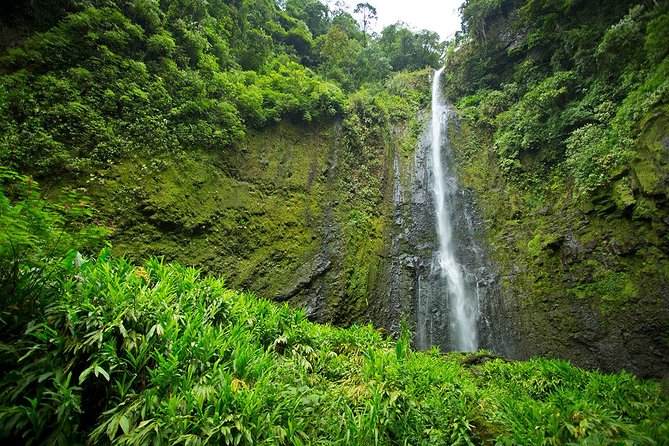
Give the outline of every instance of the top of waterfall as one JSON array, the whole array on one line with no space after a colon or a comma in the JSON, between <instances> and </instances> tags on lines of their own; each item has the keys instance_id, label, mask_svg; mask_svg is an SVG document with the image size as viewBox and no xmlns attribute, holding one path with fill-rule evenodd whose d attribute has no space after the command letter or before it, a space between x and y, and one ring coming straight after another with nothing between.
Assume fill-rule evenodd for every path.
<instances>
[{"instance_id":1,"label":"top of waterfall","mask_svg":"<svg viewBox=\"0 0 669 446\"><path fill-rule=\"evenodd\" d=\"M433 76L433 82L439 82L439 78L440 78L442 74L445 69L445 67L442 67L434 69ZM434 93L434 89L438 87L437 86L436 84L433 84L433 95Z\"/></svg>"}]
</instances>

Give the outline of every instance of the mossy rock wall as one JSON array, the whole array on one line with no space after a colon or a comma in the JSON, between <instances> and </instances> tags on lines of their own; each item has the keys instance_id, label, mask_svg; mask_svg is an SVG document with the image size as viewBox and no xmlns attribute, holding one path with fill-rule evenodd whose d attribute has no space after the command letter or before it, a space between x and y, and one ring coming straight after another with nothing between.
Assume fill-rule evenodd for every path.
<instances>
[{"instance_id":1,"label":"mossy rock wall","mask_svg":"<svg viewBox=\"0 0 669 446\"><path fill-rule=\"evenodd\" d=\"M401 144L410 145L411 131L406 125L379 126L376 137L367 139L365 147L356 147L346 143L340 121L314 125L283 122L259 131L251 131L243 141L224 153L202 151L159 155L149 159L140 155L124 159L91 176L85 182L101 214L100 218L116 228L112 240L114 252L138 261L149 256L163 256L167 260L200 267L205 273L224 276L229 286L250 290L260 295L306 308L312 319L344 325L369 322L371 302L378 300L389 266L388 248L390 233L388 223L392 217L393 159ZM404 149L403 159L410 159L410 149Z\"/></svg>"},{"instance_id":2,"label":"mossy rock wall","mask_svg":"<svg viewBox=\"0 0 669 446\"><path fill-rule=\"evenodd\" d=\"M112 241L115 253L139 260L154 255L204 269L205 273L223 276L229 285L307 309L310 319L342 325L370 322L397 333L403 316L414 314L419 279L435 245L430 193L419 151L419 135L426 125L424 111L403 119L371 118L363 106L354 120L352 111L343 120L301 125L285 121L261 130L250 131L243 140L224 150L129 155L84 178L67 179L78 185L87 185L105 223L116 227ZM634 162L611 186L589 197L577 193L569 181L527 191L506 180L500 169L489 130L471 125L466 119L450 131L462 188L473 195L480 212L501 295L484 308L496 328L483 337L485 347L495 347L495 331L514 343L502 353L526 357L541 354L570 359L582 366L613 370L625 369L644 376L661 376L667 368L669 265L666 114L647 118Z\"/></svg>"},{"instance_id":3,"label":"mossy rock wall","mask_svg":"<svg viewBox=\"0 0 669 446\"><path fill-rule=\"evenodd\" d=\"M512 315L506 324L516 343L517 354L523 358L539 354L568 359L581 366L611 371L624 369L642 376L663 376L669 369L669 206L667 115L659 114L648 120L637 143L635 160L629 169L621 173L616 182L591 194L578 193L570 182L548 183L544 187L523 188L505 179L494 149L489 128L473 126L465 120L459 130L450 134L457 153L463 186L476 191L486 224L491 254L500 271L501 296L507 315Z\"/></svg>"}]
</instances>

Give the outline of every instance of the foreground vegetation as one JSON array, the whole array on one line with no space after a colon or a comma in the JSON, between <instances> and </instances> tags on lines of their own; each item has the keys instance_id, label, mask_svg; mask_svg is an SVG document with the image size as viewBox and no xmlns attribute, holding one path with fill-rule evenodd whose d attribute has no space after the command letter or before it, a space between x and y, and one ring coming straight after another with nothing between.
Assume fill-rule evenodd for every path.
<instances>
[{"instance_id":1,"label":"foreground vegetation","mask_svg":"<svg viewBox=\"0 0 669 446\"><path fill-rule=\"evenodd\" d=\"M626 373L612 375L585 371L563 361L538 358L525 362L467 359L459 353L417 352L411 349L409 329L397 341L386 340L370 326L343 329L310 323L303 313L248 294L227 289L221 279L200 276L198 270L152 259L140 266L111 256L107 247L96 256L85 256L67 246L93 246L101 241L106 232L96 224L86 200L71 192L64 197L77 203L50 204L41 199L34 181L3 169L0 208L2 311L0 315L0 399L0 438L15 444L356 444L616 444L656 445L669 439L669 405L658 384L640 380Z\"/></svg>"}]
</instances>

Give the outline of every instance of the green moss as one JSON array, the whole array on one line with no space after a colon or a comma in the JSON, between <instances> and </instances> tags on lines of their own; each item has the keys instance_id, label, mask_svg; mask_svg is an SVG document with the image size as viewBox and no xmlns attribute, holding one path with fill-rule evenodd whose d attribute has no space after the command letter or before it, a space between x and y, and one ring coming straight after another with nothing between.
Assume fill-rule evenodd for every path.
<instances>
[{"instance_id":1,"label":"green moss","mask_svg":"<svg viewBox=\"0 0 669 446\"><path fill-rule=\"evenodd\" d=\"M527 246L528 254L533 257L538 257L543 247L542 242L542 238L541 236L537 234L536 236L532 238L528 243L527 241Z\"/></svg>"},{"instance_id":2,"label":"green moss","mask_svg":"<svg viewBox=\"0 0 669 446\"><path fill-rule=\"evenodd\" d=\"M578 298L587 302L603 316L614 315L620 316L629 310L628 304L634 304L642 292L638 284L643 282L648 283L645 275L635 272L603 270L598 264L598 268L595 268L592 281L588 283L582 283L575 287L570 289Z\"/></svg>"},{"instance_id":3,"label":"green moss","mask_svg":"<svg viewBox=\"0 0 669 446\"><path fill-rule=\"evenodd\" d=\"M378 270L377 254L383 249L383 224L382 219L376 219L358 210L352 210L348 216L348 220L344 226L345 248L344 265L347 285L346 292L346 305L351 305L360 309L366 308L369 304L369 296L375 281Z\"/></svg>"},{"instance_id":4,"label":"green moss","mask_svg":"<svg viewBox=\"0 0 669 446\"><path fill-rule=\"evenodd\" d=\"M158 255L190 265L197 265L207 272L224 275L232 285L250 288L276 298L286 289L300 267L315 255L320 245L319 223L322 219L323 205L319 198L324 190L322 173L330 146L331 129L281 124L265 132L253 132L232 153L196 152L183 156L166 156L157 161L140 157L123 160L89 181L89 186L106 218L112 219L116 228L114 239L115 253L137 258L149 255Z\"/></svg>"},{"instance_id":5,"label":"green moss","mask_svg":"<svg viewBox=\"0 0 669 446\"><path fill-rule=\"evenodd\" d=\"M552 233L548 232L544 233L538 234L531 240L527 243L528 251L530 255L535 257L539 255L541 251L545 249L559 240L559 236Z\"/></svg>"},{"instance_id":6,"label":"green moss","mask_svg":"<svg viewBox=\"0 0 669 446\"><path fill-rule=\"evenodd\" d=\"M593 278L593 282L585 286L585 290L589 296L607 302L616 302L621 303L631 296L635 294L635 288L634 284L630 282L629 274L625 272L607 271L602 271L600 275Z\"/></svg>"},{"instance_id":7,"label":"green moss","mask_svg":"<svg viewBox=\"0 0 669 446\"><path fill-rule=\"evenodd\" d=\"M613 198L615 202L617 207L621 210L625 210L636 203L635 197L633 192L629 184L629 180L626 178L622 178L615 183L613 187Z\"/></svg>"},{"instance_id":8,"label":"green moss","mask_svg":"<svg viewBox=\"0 0 669 446\"><path fill-rule=\"evenodd\" d=\"M634 171L643 191L648 194L654 193L658 190L659 180L654 163L650 160L641 160L634 163Z\"/></svg>"}]
</instances>

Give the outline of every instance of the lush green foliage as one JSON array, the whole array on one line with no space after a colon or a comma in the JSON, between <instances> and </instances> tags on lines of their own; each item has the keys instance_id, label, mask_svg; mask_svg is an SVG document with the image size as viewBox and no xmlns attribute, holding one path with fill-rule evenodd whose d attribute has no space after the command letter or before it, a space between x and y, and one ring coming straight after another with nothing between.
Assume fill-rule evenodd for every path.
<instances>
[{"instance_id":1,"label":"lush green foliage","mask_svg":"<svg viewBox=\"0 0 669 446\"><path fill-rule=\"evenodd\" d=\"M40 194L36 181L0 167L0 254L0 293L3 297L0 318L10 328L17 319L29 317L42 309L50 291L49 286L63 271L65 263L72 261L72 250L86 251L99 249L100 239L110 231L104 225L92 219L92 204L87 197L80 195L78 191L67 189L62 191L60 198L52 202L46 202Z\"/></svg>"},{"instance_id":2,"label":"lush green foliage","mask_svg":"<svg viewBox=\"0 0 669 446\"><path fill-rule=\"evenodd\" d=\"M343 98L338 86L323 81L311 71L285 58L263 62L264 69L261 73L226 68L231 62L223 41L207 40L207 33L213 33L217 22L197 33L166 17L153 29L145 29L116 8L88 8L70 15L48 32L33 36L20 48L10 50L2 61L11 73L2 78L1 116L5 126L0 158L14 167L40 174L56 170L85 171L89 164L103 165L135 151L154 153L166 150L197 149L223 150L242 136L246 126L261 126L285 117L308 120L335 115L341 109ZM239 63L243 66L244 57L238 56Z\"/></svg>"},{"instance_id":3,"label":"lush green foliage","mask_svg":"<svg viewBox=\"0 0 669 446\"><path fill-rule=\"evenodd\" d=\"M616 2L615 6L601 8L597 2L524 2L508 0L472 1L465 2L462 8L465 33L461 38L460 47L449 59L450 94L457 97L475 94L462 99L463 110L496 130L495 142L500 162L509 179L530 184L547 181L549 168L560 170L559 178L571 177L580 191L587 192L609 186L628 170L635 155L634 145L641 133L644 122L658 113L664 113L669 88L666 44L658 43L666 36L667 6L662 2L647 6L634 1Z\"/></svg>"},{"instance_id":4,"label":"lush green foliage","mask_svg":"<svg viewBox=\"0 0 669 446\"><path fill-rule=\"evenodd\" d=\"M459 365L457 356L443 357L439 352L421 353L410 351L406 337L394 343L383 341L371 327L343 330L310 324L302 313L225 289L219 280L199 278L196 270L164 265L154 259L141 267L109 258L106 250L98 258L71 264L60 280L61 294L50 303L43 316L30 322L24 334L4 343L2 392L3 400L0 416L3 438L50 444L69 444L87 439L97 444L317 444L435 444L469 444L496 439L503 444L557 444L585 440L607 444L621 440L650 445L667 434L667 406L655 384L640 382L629 375L605 375L580 370L564 362L541 360L512 364L496 361L468 370Z\"/></svg>"},{"instance_id":5,"label":"lush green foliage","mask_svg":"<svg viewBox=\"0 0 669 446\"><path fill-rule=\"evenodd\" d=\"M317 1L288 1L281 9L269 0L218 1L114 2L92 1L51 4L52 19L28 2L17 2L1 23L19 36L33 25L46 30L14 42L0 56L3 74L0 78L0 162L19 170L45 176L47 172L62 171L77 175L105 165L135 152L151 154L197 149L224 151L239 141L249 127L261 127L285 118L300 122L331 118L343 111L344 95L341 89L354 90L365 83L385 80L394 69L419 68L437 63L441 48L436 35L419 34L394 26L400 37L367 38L349 12L331 9ZM411 48L397 47L397 42L416 38ZM398 58L405 60L400 64L391 63Z\"/></svg>"},{"instance_id":6,"label":"lush green foliage","mask_svg":"<svg viewBox=\"0 0 669 446\"><path fill-rule=\"evenodd\" d=\"M384 28L379 39L379 45L388 56L392 68L397 71L404 70L418 70L428 67L437 68L440 64L441 56L445 49L443 43L440 43L438 34L434 32L425 30L415 33L401 26L401 24L395 24Z\"/></svg>"},{"instance_id":7,"label":"lush green foliage","mask_svg":"<svg viewBox=\"0 0 669 446\"><path fill-rule=\"evenodd\" d=\"M50 444L69 444L87 439L95 444L406 444L470 444L496 439L503 444L562 444L576 440L609 444L621 440L651 445L668 434L667 406L656 384L640 382L629 375L602 375L596 372L585 372L563 362L542 360L511 364L496 361L469 370L458 364L458 356L444 357L439 352L423 353L410 351L406 337L394 343L385 341L370 327L342 330L307 323L303 313L225 289L221 280L199 278L197 271L153 260L140 267L109 257L105 250L98 258L70 264L66 273L58 278L60 291L41 316L27 323L26 331L3 343L1 429L4 439Z\"/></svg>"}]
</instances>

